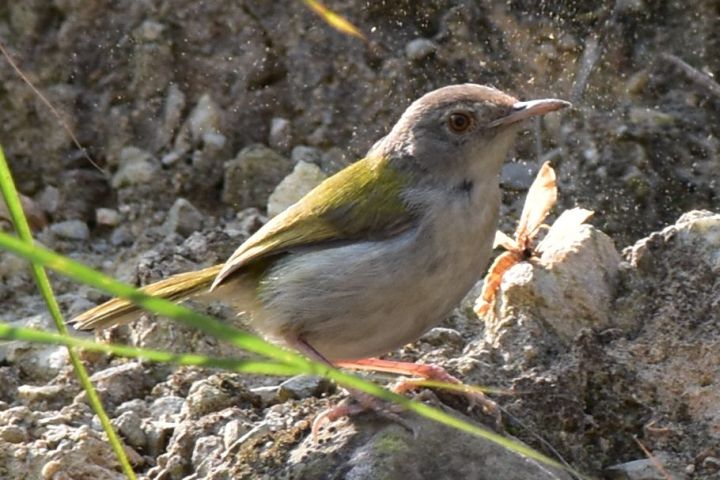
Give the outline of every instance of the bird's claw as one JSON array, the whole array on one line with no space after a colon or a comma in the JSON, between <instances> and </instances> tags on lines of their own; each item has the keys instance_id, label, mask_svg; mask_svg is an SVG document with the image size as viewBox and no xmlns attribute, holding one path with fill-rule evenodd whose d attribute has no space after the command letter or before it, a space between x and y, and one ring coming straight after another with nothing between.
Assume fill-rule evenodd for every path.
<instances>
[{"instance_id":1,"label":"bird's claw","mask_svg":"<svg viewBox=\"0 0 720 480\"><path fill-rule=\"evenodd\" d=\"M417 438L418 431L402 417L398 413L404 410L401 406L386 402L368 394L361 392L353 391L350 396L342 401L337 405L320 412L314 419L311 430L313 438L317 440L319 432L326 423L330 423L344 417L350 417L370 411L385 419L398 424L410 431Z\"/></svg>"}]
</instances>

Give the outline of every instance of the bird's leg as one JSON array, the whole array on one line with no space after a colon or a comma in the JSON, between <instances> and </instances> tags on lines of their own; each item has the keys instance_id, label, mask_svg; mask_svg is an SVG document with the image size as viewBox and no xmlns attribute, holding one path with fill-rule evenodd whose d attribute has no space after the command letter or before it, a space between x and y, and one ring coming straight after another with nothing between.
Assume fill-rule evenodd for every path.
<instances>
[{"instance_id":1,"label":"bird's leg","mask_svg":"<svg viewBox=\"0 0 720 480\"><path fill-rule=\"evenodd\" d=\"M397 406L388 404L377 398L364 392L348 388L350 396L335 406L319 413L314 420L312 426L312 433L315 438L320 429L325 422L332 422L343 417L356 415L370 410L375 412L383 417L400 424L414 433L414 431L402 418L397 415ZM311 345L300 337L286 337L285 340L287 344L305 355L311 359L330 366L335 366Z\"/></svg>"},{"instance_id":2,"label":"bird's leg","mask_svg":"<svg viewBox=\"0 0 720 480\"><path fill-rule=\"evenodd\" d=\"M463 385L461 381L447 372L444 368L437 365L417 363L371 358L357 360L334 362L339 367L393 373L421 377L420 379L408 379L402 380L393 387L393 391L401 394L418 387L424 379L459 385ZM501 425L501 419L500 410L496 403L477 390L464 390L463 394L471 404L471 408L476 405L481 405L485 413L494 417L498 426Z\"/></svg>"}]
</instances>

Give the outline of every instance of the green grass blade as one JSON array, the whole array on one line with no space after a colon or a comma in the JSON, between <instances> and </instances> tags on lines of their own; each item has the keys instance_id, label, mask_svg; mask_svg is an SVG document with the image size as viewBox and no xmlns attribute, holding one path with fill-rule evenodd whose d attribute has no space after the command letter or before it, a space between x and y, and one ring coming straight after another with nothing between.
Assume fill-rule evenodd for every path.
<instances>
[{"instance_id":1,"label":"green grass blade","mask_svg":"<svg viewBox=\"0 0 720 480\"><path fill-rule=\"evenodd\" d=\"M6 323L0 322L0 339L56 345L63 345L75 347L84 350L98 352L131 358L142 359L160 363L171 363L188 366L197 366L207 368L215 368L242 373L263 375L286 376L297 375L303 373L298 367L274 362L268 362L227 358L218 358L197 354L182 354L117 344L108 344L33 328L14 327Z\"/></svg>"},{"instance_id":2,"label":"green grass blade","mask_svg":"<svg viewBox=\"0 0 720 480\"><path fill-rule=\"evenodd\" d=\"M237 346L256 353L263 354L282 363L287 363L307 374L323 376L334 381L343 386L366 392L377 397L400 405L427 418L457 429L492 441L512 451L559 469L567 469L554 460L522 444L448 414L438 409L413 401L389 391L376 384L369 382L272 345L259 338L231 327L213 318L163 299L149 296L132 287L93 270L86 266L39 246L28 245L0 231L0 248L4 249L54 270L77 281L103 290L113 295L128 299L152 312L173 318L188 325L194 326L208 333Z\"/></svg>"},{"instance_id":3,"label":"green grass blade","mask_svg":"<svg viewBox=\"0 0 720 480\"><path fill-rule=\"evenodd\" d=\"M123 471L130 480L135 480L136 477L124 450L121 442L114 430L98 396L81 361L72 347L68 346L68 353L75 372L83 388L87 394L88 402L96 413L116 455ZM29 225L22 209L19 196L1 146L0 147L0 187L9 212L16 230L20 238L28 247L32 248L34 243ZM32 261L31 265L34 278L58 331L62 334L67 334L67 330L47 274L41 264Z\"/></svg>"}]
</instances>

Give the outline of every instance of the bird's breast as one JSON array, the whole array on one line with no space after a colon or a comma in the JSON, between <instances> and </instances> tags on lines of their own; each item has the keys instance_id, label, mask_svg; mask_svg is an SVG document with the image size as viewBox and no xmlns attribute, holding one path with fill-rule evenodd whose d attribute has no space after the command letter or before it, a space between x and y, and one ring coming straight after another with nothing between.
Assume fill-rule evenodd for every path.
<instances>
[{"instance_id":1,"label":"bird's breast","mask_svg":"<svg viewBox=\"0 0 720 480\"><path fill-rule=\"evenodd\" d=\"M417 226L390 239L363 242L287 255L268 273L261 300L262 308L253 313L253 322L257 329L272 337L301 336L316 349L331 360L355 359L384 354L414 340L442 320L459 302L482 274L488 260L497 223L499 194L487 190L484 196L444 199L443 208L427 209L427 215Z\"/></svg>"}]
</instances>

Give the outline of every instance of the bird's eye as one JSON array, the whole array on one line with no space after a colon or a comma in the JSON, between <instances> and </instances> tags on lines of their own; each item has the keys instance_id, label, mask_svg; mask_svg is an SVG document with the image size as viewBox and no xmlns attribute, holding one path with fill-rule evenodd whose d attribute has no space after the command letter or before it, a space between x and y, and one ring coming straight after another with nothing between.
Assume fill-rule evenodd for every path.
<instances>
[{"instance_id":1,"label":"bird's eye","mask_svg":"<svg viewBox=\"0 0 720 480\"><path fill-rule=\"evenodd\" d=\"M448 118L448 123L449 127L453 132L458 133L464 133L471 127L473 123L473 119L470 114L463 112L456 112L451 114Z\"/></svg>"}]
</instances>

